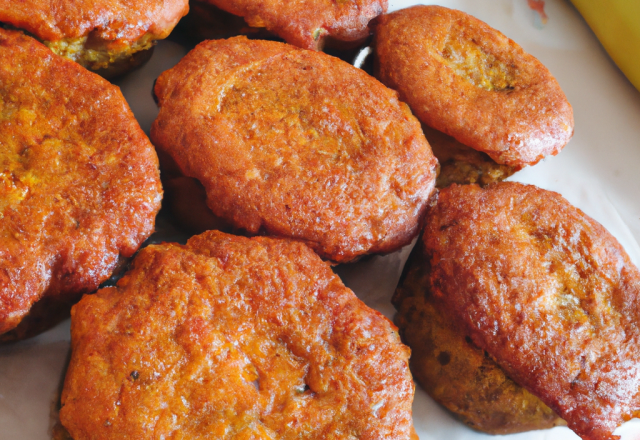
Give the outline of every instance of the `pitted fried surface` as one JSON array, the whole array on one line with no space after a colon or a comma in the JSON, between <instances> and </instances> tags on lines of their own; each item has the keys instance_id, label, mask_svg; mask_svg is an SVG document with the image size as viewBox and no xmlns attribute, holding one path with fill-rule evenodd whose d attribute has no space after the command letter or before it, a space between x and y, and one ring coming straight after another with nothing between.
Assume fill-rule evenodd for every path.
<instances>
[{"instance_id":1,"label":"pitted fried surface","mask_svg":"<svg viewBox=\"0 0 640 440\"><path fill-rule=\"evenodd\" d=\"M360 40L368 37L370 32L368 26L369 21L387 10L387 0L269 0L265 1L257 0L205 0L226 11L243 17L250 26L257 27L264 27L282 38L288 43L302 48L318 50L322 49L325 38L330 37L336 40L348 42Z\"/></svg>"},{"instance_id":2,"label":"pitted fried surface","mask_svg":"<svg viewBox=\"0 0 640 440\"><path fill-rule=\"evenodd\" d=\"M503 182L481 189L474 185L448 187L440 192L438 203L428 212L423 240L431 266L431 284L435 296L445 304L446 310L466 328L476 345L488 352L514 381L525 387L553 409L583 438L593 440L615 439L611 432L621 423L640 413L640 328L639 321L640 273L618 242L602 227L556 193L521 184Z\"/></svg>"},{"instance_id":3,"label":"pitted fried surface","mask_svg":"<svg viewBox=\"0 0 640 440\"><path fill-rule=\"evenodd\" d=\"M536 163L544 157L557 154L570 139L573 133L573 114L572 109L556 80L540 62L507 37L486 24L463 12L438 6L415 6L377 18L375 24L376 76L388 86L398 91L402 100L408 103L418 118L424 123L455 138L463 144L487 154L498 163L518 168Z\"/></svg>"},{"instance_id":4,"label":"pitted fried surface","mask_svg":"<svg viewBox=\"0 0 640 440\"><path fill-rule=\"evenodd\" d=\"M131 256L153 230L155 215L160 206L161 193L157 157L153 148L135 120L118 88L74 63L57 56L35 40L20 33L0 29L0 333L7 332L17 325L35 302L44 295L66 301L95 289L109 277L120 256Z\"/></svg>"},{"instance_id":5,"label":"pitted fried surface","mask_svg":"<svg viewBox=\"0 0 640 440\"><path fill-rule=\"evenodd\" d=\"M303 240L324 257L337 262L349 261L363 254L393 251L408 243L417 235L419 223L435 184L436 161L417 121L406 106L398 101L396 94L363 72L333 57L275 42L249 40L240 37L227 40L208 41L199 45L176 66L159 77L155 89L161 112L152 127L151 136L156 146L170 154L185 175L199 179L207 191L207 203L216 215L252 234L264 233Z\"/></svg>"},{"instance_id":6,"label":"pitted fried surface","mask_svg":"<svg viewBox=\"0 0 640 440\"><path fill-rule=\"evenodd\" d=\"M62 397L61 421L75 440L120 438L313 439L411 439L411 405L414 388L408 368L409 349L400 343L395 328L385 317L365 306L307 246L293 241L258 237L250 239L212 231L192 238L186 246L171 244L149 246L139 253L130 272L116 286L85 297L72 311L72 356Z\"/></svg>"},{"instance_id":7,"label":"pitted fried surface","mask_svg":"<svg viewBox=\"0 0 640 440\"><path fill-rule=\"evenodd\" d=\"M410 365L413 376L431 397L449 410L463 422L474 429L492 434L508 434L531 430L545 429L567 424L535 396L509 378L488 353L476 347L458 320L453 319L445 306L434 298L430 284L430 267L421 242L417 242L404 269L403 275L393 298L393 302L398 311L395 320L403 340L412 350Z\"/></svg>"}]
</instances>

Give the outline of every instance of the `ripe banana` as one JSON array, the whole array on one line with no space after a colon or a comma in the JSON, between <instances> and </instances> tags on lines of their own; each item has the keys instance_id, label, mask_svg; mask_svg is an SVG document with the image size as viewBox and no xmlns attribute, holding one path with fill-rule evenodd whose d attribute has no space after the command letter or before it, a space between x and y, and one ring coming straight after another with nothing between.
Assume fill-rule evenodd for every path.
<instances>
[{"instance_id":1,"label":"ripe banana","mask_svg":"<svg viewBox=\"0 0 640 440\"><path fill-rule=\"evenodd\" d=\"M640 0L570 0L582 15L613 60L635 87L640 91Z\"/></svg>"}]
</instances>

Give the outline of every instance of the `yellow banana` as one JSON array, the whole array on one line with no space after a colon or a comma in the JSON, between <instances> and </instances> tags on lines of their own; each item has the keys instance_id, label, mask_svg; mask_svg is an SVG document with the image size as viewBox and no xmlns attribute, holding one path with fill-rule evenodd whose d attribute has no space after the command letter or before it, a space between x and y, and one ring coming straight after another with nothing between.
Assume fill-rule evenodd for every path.
<instances>
[{"instance_id":1,"label":"yellow banana","mask_svg":"<svg viewBox=\"0 0 640 440\"><path fill-rule=\"evenodd\" d=\"M640 0L571 0L598 38L612 59L636 88L640 91Z\"/></svg>"}]
</instances>

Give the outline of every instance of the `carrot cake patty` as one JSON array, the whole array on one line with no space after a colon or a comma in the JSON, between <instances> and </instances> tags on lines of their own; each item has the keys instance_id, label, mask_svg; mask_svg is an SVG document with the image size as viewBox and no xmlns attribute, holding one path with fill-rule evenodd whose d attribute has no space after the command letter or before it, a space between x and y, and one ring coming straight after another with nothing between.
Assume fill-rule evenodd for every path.
<instances>
[{"instance_id":1,"label":"carrot cake patty","mask_svg":"<svg viewBox=\"0 0 640 440\"><path fill-rule=\"evenodd\" d=\"M9 335L5 334L20 324L39 300L46 299L47 307L34 313L32 324L42 329L47 327L46 318L57 314L56 304L77 300L82 293L91 292L110 276L121 257L131 256L151 233L162 195L159 178L158 159L153 147L139 126L118 88L76 64L53 53L34 39L19 32L0 29L0 336L0 340L24 337L31 333L22 328Z\"/></svg>"},{"instance_id":2,"label":"carrot cake patty","mask_svg":"<svg viewBox=\"0 0 640 440\"><path fill-rule=\"evenodd\" d=\"M346 262L365 254L391 252L409 243L417 235L420 222L434 188L437 163L417 121L406 105L398 101L396 94L362 71L334 57L276 42L249 40L244 37L202 42L176 66L159 77L155 89L161 110L150 131L154 144L172 157L185 176L197 178L206 189L208 205L214 213L235 227L253 234L266 234L302 240L325 258L337 262Z\"/></svg>"},{"instance_id":3,"label":"carrot cake patty","mask_svg":"<svg viewBox=\"0 0 640 440\"><path fill-rule=\"evenodd\" d=\"M484 351L501 367L509 378L536 396L567 422L568 426L585 440L613 440L616 426L640 414L640 272L614 237L601 226L565 200L559 194L532 186L503 181L482 189L475 185L453 185L441 191L436 204L428 211L423 239L429 291L417 295L412 289L399 291L399 295L428 303L427 295L432 295L446 315L476 347ZM417 317L400 304L405 323Z\"/></svg>"},{"instance_id":4,"label":"carrot cake patty","mask_svg":"<svg viewBox=\"0 0 640 440\"><path fill-rule=\"evenodd\" d=\"M364 305L314 252L300 242L262 237L248 238L210 231L190 239L185 246L174 244L152 245L139 252L132 269L116 285L84 297L72 310L72 355L62 396L61 421L75 440L96 439L208 438L225 439L263 438L278 439L413 439L411 412L414 388L408 365L409 349L400 342L394 326L382 315Z\"/></svg>"},{"instance_id":5,"label":"carrot cake patty","mask_svg":"<svg viewBox=\"0 0 640 440\"><path fill-rule=\"evenodd\" d=\"M573 135L573 114L572 109L558 83L545 66L510 39L481 21L463 12L438 6L414 6L378 18L374 26L375 34L374 44L377 63L376 76L386 85L399 91L401 99L409 104L412 110L423 123L453 137L463 144L487 154L498 164L519 168L536 163L546 156L558 154Z\"/></svg>"}]
</instances>

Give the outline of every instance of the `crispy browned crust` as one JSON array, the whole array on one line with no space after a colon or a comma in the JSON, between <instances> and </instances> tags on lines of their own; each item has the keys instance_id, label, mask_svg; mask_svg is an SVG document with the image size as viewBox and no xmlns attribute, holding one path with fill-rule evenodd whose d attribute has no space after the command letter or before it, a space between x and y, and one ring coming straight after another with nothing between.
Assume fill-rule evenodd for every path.
<instances>
[{"instance_id":1,"label":"crispy browned crust","mask_svg":"<svg viewBox=\"0 0 640 440\"><path fill-rule=\"evenodd\" d=\"M411 410L414 388L408 366L409 349L401 344L394 325L382 315L364 305L306 245L288 240L259 237L250 239L212 231L192 238L186 246L171 244L146 247L136 258L132 269L116 286L85 297L72 310L72 356L62 396L61 420L74 439L169 438L179 432L183 438L235 438L324 439L333 438L386 439L410 439L412 431Z\"/></svg>"},{"instance_id":2,"label":"crispy browned crust","mask_svg":"<svg viewBox=\"0 0 640 440\"><path fill-rule=\"evenodd\" d=\"M557 154L573 135L573 116L572 109L556 80L540 62L503 34L465 13L438 6L415 6L379 17L375 24L375 51L377 59L376 75L383 83L399 91L401 99L408 103L418 118L429 126L452 136L465 145L486 153L498 163L516 167L535 164L544 157Z\"/></svg>"},{"instance_id":3,"label":"crispy browned crust","mask_svg":"<svg viewBox=\"0 0 640 440\"><path fill-rule=\"evenodd\" d=\"M165 39L177 23L188 11L188 0L78 0L54 2L55 8L50 0L0 0L0 22L5 22L29 32L39 39L47 41L57 41L67 38L76 38L91 35L92 39L111 42L115 45L134 41L149 33Z\"/></svg>"},{"instance_id":4,"label":"crispy browned crust","mask_svg":"<svg viewBox=\"0 0 640 440\"><path fill-rule=\"evenodd\" d=\"M216 215L251 234L267 234L303 240L324 257L337 262L346 262L368 253L391 252L407 244L415 237L428 200L434 188L436 161L417 121L406 106L398 101L396 94L363 72L333 57L275 42L249 40L240 37L227 40L208 41L199 45L176 66L159 77L155 89L161 112L150 130L154 145L170 154L185 175L199 179L206 188L209 206Z\"/></svg>"},{"instance_id":5,"label":"crispy browned crust","mask_svg":"<svg viewBox=\"0 0 640 440\"><path fill-rule=\"evenodd\" d=\"M369 36L370 32L368 25L369 21L387 10L387 0L276 0L206 0L210 3L226 11L243 17L250 26L257 27L264 27L289 43L302 48L316 50L321 50L326 37L347 42L362 40Z\"/></svg>"},{"instance_id":6,"label":"crispy browned crust","mask_svg":"<svg viewBox=\"0 0 640 440\"><path fill-rule=\"evenodd\" d=\"M58 55L64 56L107 78L112 78L134 69L149 59L155 41L167 37L181 18L188 12L188 0L68 0L52 2L48 0L0 0L0 21L28 32L45 44Z\"/></svg>"},{"instance_id":7,"label":"crispy browned crust","mask_svg":"<svg viewBox=\"0 0 640 440\"><path fill-rule=\"evenodd\" d=\"M501 181L514 174L517 168L497 163L486 154L466 146L457 141L452 137L423 124L423 131L432 149L434 155L438 160L440 167L436 182L436 188L444 188L454 183L461 184L467 184L476 183L482 186Z\"/></svg>"},{"instance_id":8,"label":"crispy browned crust","mask_svg":"<svg viewBox=\"0 0 640 440\"><path fill-rule=\"evenodd\" d=\"M74 63L57 56L35 40L20 33L0 29L0 335L14 328L43 295L62 302L74 300L82 293L91 291L108 278L121 256L131 256L153 229L155 215L160 207L161 192L157 157L153 148L135 120L118 88Z\"/></svg>"},{"instance_id":9,"label":"crispy browned crust","mask_svg":"<svg viewBox=\"0 0 640 440\"><path fill-rule=\"evenodd\" d=\"M490 353L512 379L529 390L558 413L583 439L600 440L619 438L611 433L622 422L638 415L640 407L640 325L640 273L618 242L600 225L572 206L558 194L522 184L502 182L482 189L474 185L448 187L440 192L438 203L428 212L423 240L431 265L431 283L436 297L445 304L450 315L464 326L478 346Z\"/></svg>"},{"instance_id":10,"label":"crispy browned crust","mask_svg":"<svg viewBox=\"0 0 640 440\"><path fill-rule=\"evenodd\" d=\"M536 397L510 379L488 354L475 346L462 327L433 296L430 286L430 266L420 241L413 250L393 299L394 304L398 310L395 320L403 340L412 350L410 363L412 374L429 395L452 412L463 422L472 428L492 434L508 434L531 430L544 429L566 423Z\"/></svg>"}]
</instances>

